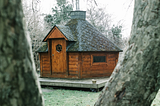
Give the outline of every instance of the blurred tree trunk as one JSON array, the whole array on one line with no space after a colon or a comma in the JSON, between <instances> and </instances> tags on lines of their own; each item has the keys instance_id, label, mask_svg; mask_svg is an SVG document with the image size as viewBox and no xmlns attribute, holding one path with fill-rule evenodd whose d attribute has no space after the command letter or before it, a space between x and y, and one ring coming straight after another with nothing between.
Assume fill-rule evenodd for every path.
<instances>
[{"instance_id":1,"label":"blurred tree trunk","mask_svg":"<svg viewBox=\"0 0 160 106\"><path fill-rule=\"evenodd\" d=\"M22 0L22 4L24 15L25 23L26 21L27 30L29 34L31 39L32 51L35 64L37 72L40 68L40 64L39 66L40 63L38 53L36 53L36 49L37 51L39 47L42 46L43 42L42 44L42 41L46 33L45 29L46 31L46 29L43 28L43 22L41 18L40 11L40 6L39 8L40 2L40 0Z\"/></svg>"},{"instance_id":2,"label":"blurred tree trunk","mask_svg":"<svg viewBox=\"0 0 160 106\"><path fill-rule=\"evenodd\" d=\"M152 101L155 97L157 92L160 87L160 0L135 0L134 15L133 19L131 36L129 42L128 48L125 52L124 54L124 58L120 61L118 63L112 75L111 76L109 81L105 86L102 92L99 97L98 101L95 104L95 106L150 106L150 105Z\"/></svg>"},{"instance_id":3,"label":"blurred tree trunk","mask_svg":"<svg viewBox=\"0 0 160 106\"><path fill-rule=\"evenodd\" d=\"M39 83L35 72L35 68L34 63L32 58L33 58L30 45L29 36L25 33L23 25L23 15L21 3L21 0L1 0L0 3L0 106L41 106L43 105L42 94L41 92Z\"/></svg>"}]
</instances>

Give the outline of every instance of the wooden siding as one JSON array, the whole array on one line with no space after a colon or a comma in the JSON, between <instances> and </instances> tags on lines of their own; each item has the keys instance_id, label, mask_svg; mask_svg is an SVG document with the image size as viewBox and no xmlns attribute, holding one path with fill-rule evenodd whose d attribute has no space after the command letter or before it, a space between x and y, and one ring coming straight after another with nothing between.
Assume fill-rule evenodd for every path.
<instances>
[{"instance_id":1,"label":"wooden siding","mask_svg":"<svg viewBox=\"0 0 160 106\"><path fill-rule=\"evenodd\" d=\"M69 67L69 75L74 75L78 76L79 72L79 58L78 60L79 56L79 53L68 53L69 56L68 57L69 65L68 63Z\"/></svg>"},{"instance_id":2,"label":"wooden siding","mask_svg":"<svg viewBox=\"0 0 160 106\"><path fill-rule=\"evenodd\" d=\"M41 53L39 54L40 60L40 66L41 72L41 76L43 76L43 74L47 75L47 76L51 74L50 67L50 63L48 53Z\"/></svg>"},{"instance_id":3,"label":"wooden siding","mask_svg":"<svg viewBox=\"0 0 160 106\"><path fill-rule=\"evenodd\" d=\"M116 52L118 53L104 52L106 53L102 52L98 52L96 53L68 53L69 69L69 75L75 75L79 78L88 78L99 77L103 77L110 76L114 69L118 60L118 54L120 53ZM93 63L93 56L106 56L106 62L98 63L100 62L96 63Z\"/></svg>"},{"instance_id":4,"label":"wooden siding","mask_svg":"<svg viewBox=\"0 0 160 106\"><path fill-rule=\"evenodd\" d=\"M82 76L80 77L85 78L100 77L110 76L114 69L116 65L116 63L118 59L118 53L108 53L110 52L102 53L104 52L100 53L99 52L95 53L83 53L82 58L82 74L81 74ZM97 62L99 63L93 63L93 56L106 56L106 62L101 62L103 63Z\"/></svg>"},{"instance_id":5,"label":"wooden siding","mask_svg":"<svg viewBox=\"0 0 160 106\"><path fill-rule=\"evenodd\" d=\"M67 58L61 58L64 62L62 65L61 62L55 65L52 65L53 69L58 69L53 67L61 67L64 69L56 72L54 72L55 70L50 71L49 65L50 61L49 60L49 55L48 57L47 53L42 53L44 54L40 56L41 60L42 74L43 72L42 77L46 77L63 78L90 78L101 77L105 77L110 76L114 69L117 63L118 59L119 52L103 52L85 53L79 53L81 52L73 53L67 53L67 54L62 52L62 54L66 54L65 57ZM106 62L101 62L103 63L97 62L99 63L93 63L93 56L106 56ZM56 53L54 56L57 55ZM52 49L54 49L53 47ZM50 60L52 60L53 58ZM68 71L67 69L68 67ZM52 55L52 52L51 53Z\"/></svg>"}]
</instances>

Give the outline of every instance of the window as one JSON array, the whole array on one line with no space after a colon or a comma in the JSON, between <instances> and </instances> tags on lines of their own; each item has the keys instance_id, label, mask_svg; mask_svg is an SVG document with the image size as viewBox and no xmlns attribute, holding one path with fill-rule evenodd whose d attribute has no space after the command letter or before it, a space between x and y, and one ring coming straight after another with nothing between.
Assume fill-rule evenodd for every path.
<instances>
[{"instance_id":1,"label":"window","mask_svg":"<svg viewBox=\"0 0 160 106\"><path fill-rule=\"evenodd\" d=\"M106 62L106 56L93 56L93 63L100 62Z\"/></svg>"},{"instance_id":2,"label":"window","mask_svg":"<svg viewBox=\"0 0 160 106\"><path fill-rule=\"evenodd\" d=\"M59 43L56 47L56 49L58 52L62 51L62 47Z\"/></svg>"},{"instance_id":3,"label":"window","mask_svg":"<svg viewBox=\"0 0 160 106\"><path fill-rule=\"evenodd\" d=\"M107 65L107 54L105 53L101 54L95 54L91 55L91 66L94 65Z\"/></svg>"}]
</instances>

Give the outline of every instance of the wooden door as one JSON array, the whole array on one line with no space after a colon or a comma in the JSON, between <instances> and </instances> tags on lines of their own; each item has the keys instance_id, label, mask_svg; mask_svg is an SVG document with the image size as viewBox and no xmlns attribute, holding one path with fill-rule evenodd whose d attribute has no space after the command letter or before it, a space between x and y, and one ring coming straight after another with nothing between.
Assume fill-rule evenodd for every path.
<instances>
[{"instance_id":1,"label":"wooden door","mask_svg":"<svg viewBox=\"0 0 160 106\"><path fill-rule=\"evenodd\" d=\"M52 44L51 57L52 61L51 59L52 65L52 73L57 73L61 72L59 73L65 72L67 67L66 66L66 41L64 39L61 39L57 40L52 40Z\"/></svg>"}]
</instances>

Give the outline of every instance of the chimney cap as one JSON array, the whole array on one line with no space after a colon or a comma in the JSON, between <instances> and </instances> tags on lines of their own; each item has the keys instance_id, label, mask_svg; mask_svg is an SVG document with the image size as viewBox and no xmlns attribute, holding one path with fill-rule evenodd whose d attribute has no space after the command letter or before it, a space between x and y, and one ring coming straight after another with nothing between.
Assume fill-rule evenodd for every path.
<instances>
[{"instance_id":1,"label":"chimney cap","mask_svg":"<svg viewBox=\"0 0 160 106\"><path fill-rule=\"evenodd\" d=\"M74 11L70 11L72 12L70 13L71 19L81 19L85 20L86 18L86 11L83 11L78 10Z\"/></svg>"}]
</instances>

